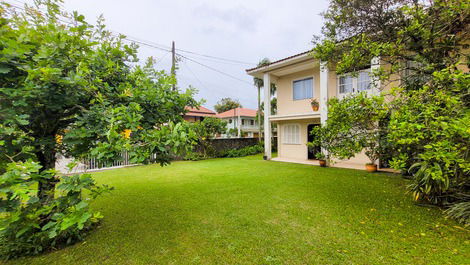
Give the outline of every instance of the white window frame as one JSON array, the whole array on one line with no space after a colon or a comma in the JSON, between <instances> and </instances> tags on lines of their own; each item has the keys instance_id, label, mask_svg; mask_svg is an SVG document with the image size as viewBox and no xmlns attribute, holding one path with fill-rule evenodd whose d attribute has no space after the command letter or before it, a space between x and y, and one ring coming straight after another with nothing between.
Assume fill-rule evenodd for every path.
<instances>
[{"instance_id":1,"label":"white window frame","mask_svg":"<svg viewBox=\"0 0 470 265\"><path fill-rule=\"evenodd\" d=\"M346 74L338 75L337 78L337 94L340 95L347 95L353 93L354 93L355 84L356 78L354 77L349 73L344 73ZM352 90L351 92L341 93L340 88L340 79L343 77L348 77L346 76L351 76L352 82Z\"/></svg>"},{"instance_id":2,"label":"white window frame","mask_svg":"<svg viewBox=\"0 0 470 265\"><path fill-rule=\"evenodd\" d=\"M347 95L356 93L361 92L367 92L367 93L371 92L372 88L372 83L371 70L372 69L369 68L358 71L358 75L356 77L352 76L352 73L347 73L340 75L337 76L337 94L340 98ZM345 77L347 76L351 76L352 80L352 90L351 92L343 93L340 92L340 79L341 77ZM360 91L358 89L360 88L358 87L359 81L359 74L362 72L367 72L369 75L370 84L369 89Z\"/></svg>"},{"instance_id":3,"label":"white window frame","mask_svg":"<svg viewBox=\"0 0 470 265\"><path fill-rule=\"evenodd\" d=\"M292 145L300 145L301 143L301 135L300 131L301 127L300 124L294 123L290 123L292 124L285 124L283 125L282 134L282 142L283 144ZM290 132L288 133L286 132L287 128L291 127L292 125L297 131L297 135L293 134L296 132Z\"/></svg>"},{"instance_id":4,"label":"white window frame","mask_svg":"<svg viewBox=\"0 0 470 265\"><path fill-rule=\"evenodd\" d=\"M294 101L298 101L303 100L310 99L310 98L298 99L294 99L294 84L296 81L300 81L308 79L312 79L312 96L311 98L314 98L315 96L315 80L314 76L306 76L292 80L291 86L292 90L291 96L292 94L292 100Z\"/></svg>"}]
</instances>

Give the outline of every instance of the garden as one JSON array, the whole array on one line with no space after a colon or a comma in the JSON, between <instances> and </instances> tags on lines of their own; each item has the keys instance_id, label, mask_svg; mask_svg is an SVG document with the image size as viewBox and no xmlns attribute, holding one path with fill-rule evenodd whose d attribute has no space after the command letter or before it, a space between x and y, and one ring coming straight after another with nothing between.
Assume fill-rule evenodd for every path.
<instances>
[{"instance_id":1,"label":"garden","mask_svg":"<svg viewBox=\"0 0 470 265\"><path fill-rule=\"evenodd\" d=\"M126 37L107 30L102 17L93 25L77 12L65 13L59 0L39 0L19 11L7 3L0 4L0 258L11 264L86 264L211 263L254 264L464 264L469 261L470 179L469 141L470 135L468 45L470 18L468 1L434 1L426 6L410 0L359 1L353 6L347 1L332 0L325 16L323 36L315 39L312 56L329 64L339 73L357 73L379 56L388 66L371 72L371 82L385 82L398 73L402 74L401 83L385 93L374 95L360 93L341 99L329 99L328 121L312 132L316 137L312 145L323 147L317 158L330 162L332 156L346 160L363 149L373 169L382 154L389 154L388 165L401 171L400 175L264 161L259 154L263 149L261 144L221 152L214 149L209 138L224 131L224 123L214 118L190 125L182 119L187 107L198 107L204 102L195 100L196 88L180 88L176 75L156 70L154 57L139 62L137 44L126 42ZM89 174L61 174L54 167L60 155L80 160L91 156L106 166L120 159L125 151L131 164L138 166ZM199 161L174 161L177 158Z\"/></svg>"},{"instance_id":2,"label":"garden","mask_svg":"<svg viewBox=\"0 0 470 265\"><path fill-rule=\"evenodd\" d=\"M189 264L367 264L465 264L470 257L469 230L452 220L444 218L441 209L434 207L423 207L416 204L410 196L406 196L408 181L396 174L376 173L371 174L364 171L264 161L261 155L239 158L228 158L175 162L165 168L155 165L139 166L94 173L93 176L99 184L106 184L115 188L111 193L103 195L91 204L93 210L101 212L105 217L96 230L78 244L33 257L20 258L6 264Z\"/></svg>"}]
</instances>

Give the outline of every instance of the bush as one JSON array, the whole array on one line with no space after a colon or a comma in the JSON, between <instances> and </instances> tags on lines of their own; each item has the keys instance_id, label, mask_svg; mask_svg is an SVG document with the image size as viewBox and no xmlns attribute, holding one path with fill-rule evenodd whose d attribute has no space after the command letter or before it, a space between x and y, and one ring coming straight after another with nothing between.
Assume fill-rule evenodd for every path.
<instances>
[{"instance_id":1,"label":"bush","mask_svg":"<svg viewBox=\"0 0 470 265\"><path fill-rule=\"evenodd\" d=\"M98 187L89 174L64 176L57 186L57 195L46 201L41 201L37 195L37 187L39 182L55 179L55 170L40 171L41 167L38 163L30 161L25 162L8 164L6 172L0 176L0 209L2 216L0 231L0 255L4 260L27 255L33 255L74 243L83 239L87 232L95 226L103 216L98 212L92 212L89 208L89 201L95 198L103 192L110 190L107 186ZM82 190L87 190L91 198L82 198Z\"/></svg>"},{"instance_id":2,"label":"bush","mask_svg":"<svg viewBox=\"0 0 470 265\"><path fill-rule=\"evenodd\" d=\"M470 225L470 201L465 201L467 202L462 202L454 204L451 206L446 210L446 214L450 217L466 225L466 226Z\"/></svg>"},{"instance_id":3,"label":"bush","mask_svg":"<svg viewBox=\"0 0 470 265\"><path fill-rule=\"evenodd\" d=\"M195 152L191 152L189 153L183 158L184 160L193 161L197 161L207 159L205 158L207 157L202 154Z\"/></svg>"},{"instance_id":4,"label":"bush","mask_svg":"<svg viewBox=\"0 0 470 265\"><path fill-rule=\"evenodd\" d=\"M410 188L415 199L424 202L451 207L447 213L458 217L459 221L468 223L470 219L469 210L461 205L467 205L470 200L470 161L469 157L470 125L470 115L468 102L468 94L470 83L470 77L467 73L450 69L446 69L439 71L435 71L427 84L415 90L401 91L400 96L392 103L400 107L394 111L391 118L389 140L400 155L395 158L392 165L401 170L407 170L413 176Z\"/></svg>"},{"instance_id":5,"label":"bush","mask_svg":"<svg viewBox=\"0 0 470 265\"><path fill-rule=\"evenodd\" d=\"M328 119L321 127L317 126L310 132L313 136L313 142L309 143L309 147L320 146L329 153L325 160L331 161L332 158L343 159L349 159L358 153L364 150L366 155L370 160L370 164L375 164L383 150L384 145L381 141L382 137L385 133L385 128L381 125L381 121L387 117L388 111L388 107L383 96L370 96L365 93L359 93L342 98L344 99L333 98L328 101Z\"/></svg>"},{"instance_id":6,"label":"bush","mask_svg":"<svg viewBox=\"0 0 470 265\"><path fill-rule=\"evenodd\" d=\"M227 157L241 157L245 156L258 154L263 152L264 151L264 147L260 144L257 145L251 146L250 146L239 149L232 150L226 151L228 152L224 155Z\"/></svg>"}]
</instances>

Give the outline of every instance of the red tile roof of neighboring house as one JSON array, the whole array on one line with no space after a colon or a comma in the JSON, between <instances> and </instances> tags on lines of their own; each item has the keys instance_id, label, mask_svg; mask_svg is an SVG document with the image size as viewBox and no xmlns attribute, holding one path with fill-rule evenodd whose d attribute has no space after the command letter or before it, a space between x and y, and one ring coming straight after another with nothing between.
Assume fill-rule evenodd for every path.
<instances>
[{"instance_id":1,"label":"red tile roof of neighboring house","mask_svg":"<svg viewBox=\"0 0 470 265\"><path fill-rule=\"evenodd\" d=\"M237 108L221 113L217 114L216 117L221 118L235 117L239 116L250 117L256 117L257 113L257 110L250 109L244 108Z\"/></svg>"},{"instance_id":2,"label":"red tile roof of neighboring house","mask_svg":"<svg viewBox=\"0 0 470 265\"><path fill-rule=\"evenodd\" d=\"M304 55L309 53L311 50L290 56L279 60L271 62L271 63L265 65L254 67L255 68L246 69L246 72L250 72L259 68L261 68L274 64L287 60L294 58L298 56Z\"/></svg>"},{"instance_id":3,"label":"red tile roof of neighboring house","mask_svg":"<svg viewBox=\"0 0 470 265\"><path fill-rule=\"evenodd\" d=\"M213 111L202 106L198 107L199 108L191 107L188 106L184 108L189 112L185 113L185 116L200 116L204 117L209 116L216 116L216 113Z\"/></svg>"}]
</instances>

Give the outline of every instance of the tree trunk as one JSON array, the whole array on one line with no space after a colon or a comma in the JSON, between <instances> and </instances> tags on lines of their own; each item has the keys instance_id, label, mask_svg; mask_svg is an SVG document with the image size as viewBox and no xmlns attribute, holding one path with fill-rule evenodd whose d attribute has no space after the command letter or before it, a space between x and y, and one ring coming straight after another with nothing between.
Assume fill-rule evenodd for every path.
<instances>
[{"instance_id":1,"label":"tree trunk","mask_svg":"<svg viewBox=\"0 0 470 265\"><path fill-rule=\"evenodd\" d=\"M55 186L58 181L53 175L50 179L42 179L38 184L38 197L41 202L45 203L53 199L55 191ZM36 153L39 163L42 165L41 172L51 169L55 169L56 157L56 153L54 148L43 148L45 149Z\"/></svg>"}]
</instances>

